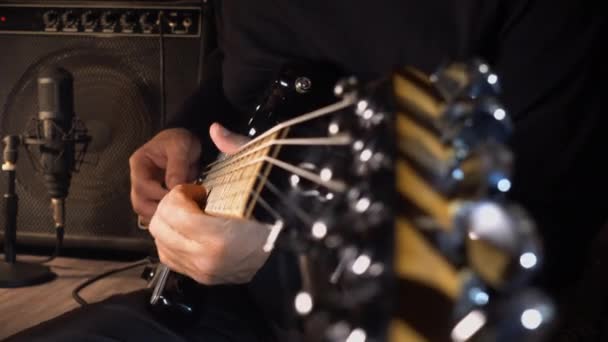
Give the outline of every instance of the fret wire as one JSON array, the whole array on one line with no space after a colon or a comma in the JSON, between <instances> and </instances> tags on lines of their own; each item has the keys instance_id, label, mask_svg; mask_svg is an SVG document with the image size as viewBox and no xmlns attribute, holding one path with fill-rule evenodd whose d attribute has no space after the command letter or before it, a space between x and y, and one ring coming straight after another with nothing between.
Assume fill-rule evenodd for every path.
<instances>
[{"instance_id":1,"label":"fret wire","mask_svg":"<svg viewBox=\"0 0 608 342\"><path fill-rule=\"evenodd\" d=\"M263 197L259 196L257 202L259 202L261 207L266 211L277 221L282 220L280 221L284 221L284 220L279 213L270 206L270 205ZM249 195L253 196L254 195L253 191L249 190Z\"/></svg>"},{"instance_id":2,"label":"fret wire","mask_svg":"<svg viewBox=\"0 0 608 342\"><path fill-rule=\"evenodd\" d=\"M338 192L343 192L346 190L346 186L345 182L332 180L328 181L324 181L317 175L311 172L304 169L277 159L264 156L239 167L240 168L246 167L250 165L254 165L263 162L267 162L285 170L307 179L319 185L325 186L333 191ZM215 179L218 177L213 177L210 179Z\"/></svg>"},{"instance_id":3,"label":"fret wire","mask_svg":"<svg viewBox=\"0 0 608 342\"><path fill-rule=\"evenodd\" d=\"M248 157L250 157L258 152L263 150L267 147L272 146L269 144L264 142L270 139L266 139L255 144L251 146L247 149L244 149L221 161L212 166L210 170L203 172L203 176L212 173L216 173L228 166L236 163L243 162L244 158L246 163Z\"/></svg>"},{"instance_id":4,"label":"fret wire","mask_svg":"<svg viewBox=\"0 0 608 342\"><path fill-rule=\"evenodd\" d=\"M320 108L316 110L296 117L292 119L286 121L275 126L254 139L250 141L241 147L241 149L244 149L251 145L256 143L260 141L274 133L276 133L286 128L330 114L336 112L349 106L355 103L356 99L353 97L349 97L330 105ZM217 161L209 165L217 163Z\"/></svg>"},{"instance_id":5,"label":"fret wire","mask_svg":"<svg viewBox=\"0 0 608 342\"><path fill-rule=\"evenodd\" d=\"M352 137L346 134L343 134L332 137L304 138L278 139L270 141L258 146L254 146L254 148L241 155L234 155L235 158L228 158L215 165L209 170L204 172L203 175L209 174L215 172L227 166L237 162L242 158L243 158L265 148L273 146L299 146L303 145L314 146L343 145L349 145L352 141Z\"/></svg>"},{"instance_id":6,"label":"fret wire","mask_svg":"<svg viewBox=\"0 0 608 342\"><path fill-rule=\"evenodd\" d=\"M229 156L225 156L225 157L212 163L208 166L213 170L221 169L221 165L225 165L227 163L231 163L236 160L237 161L246 156L250 152L265 148L259 145L273 137L268 137L261 140L245 148L244 146L240 147L238 151L233 154Z\"/></svg>"},{"instance_id":7,"label":"fret wire","mask_svg":"<svg viewBox=\"0 0 608 342\"><path fill-rule=\"evenodd\" d=\"M244 164L256 157L260 153L264 154L265 146L260 146L263 148L259 149L254 145L255 148L254 153L249 153L245 155L242 155L235 158L231 158L224 163L215 165L212 169L202 174L208 177L212 175L221 175L227 172L231 172L234 168ZM228 169L227 171L224 169Z\"/></svg>"},{"instance_id":8,"label":"fret wire","mask_svg":"<svg viewBox=\"0 0 608 342\"><path fill-rule=\"evenodd\" d=\"M259 169L263 166L258 163L253 163L255 164L242 166L238 169L231 168L229 171L210 179L206 179L203 183L210 184L217 182L219 186L208 201L209 208L215 210L234 213L237 216L246 216L244 211L249 199L248 197L243 197L243 190L251 191L255 183L255 175L259 173ZM268 152L260 151L255 154L262 156Z\"/></svg>"},{"instance_id":9,"label":"fret wire","mask_svg":"<svg viewBox=\"0 0 608 342\"><path fill-rule=\"evenodd\" d=\"M275 185L268 179L263 179L258 173L257 178L263 181L262 187L267 189L276 196L291 210L300 221L309 226L313 224L313 219L302 209L292 204L292 202L288 200L286 195ZM260 204L267 212L277 220L282 219L281 215L271 207L268 203L262 196L258 196L256 202ZM213 207L218 203L225 202L227 198L221 198L215 201L211 200L208 201L207 206L211 206L210 210L219 214L228 212L236 216L241 216L240 213L236 213L232 210L220 209L219 210ZM241 192L237 191L232 194L233 197L238 197L243 198L243 194L247 192ZM252 196L254 195L252 190L249 189L248 194Z\"/></svg>"},{"instance_id":10,"label":"fret wire","mask_svg":"<svg viewBox=\"0 0 608 342\"><path fill-rule=\"evenodd\" d=\"M247 174L248 167L255 166L255 162L251 162L247 164L244 164L236 168L233 168L225 173L213 175L215 177L209 177L205 178L204 183L211 182L221 178L223 176L227 174L232 173L239 171L243 171L243 177L249 177L249 174ZM260 160L256 162L263 162L262 158Z\"/></svg>"},{"instance_id":11,"label":"fret wire","mask_svg":"<svg viewBox=\"0 0 608 342\"><path fill-rule=\"evenodd\" d=\"M247 163L231 169L231 172L242 169L247 168L251 166L264 161L264 159L262 158L258 158ZM205 179L214 180L221 176L221 175L214 175L211 177Z\"/></svg>"}]
</instances>

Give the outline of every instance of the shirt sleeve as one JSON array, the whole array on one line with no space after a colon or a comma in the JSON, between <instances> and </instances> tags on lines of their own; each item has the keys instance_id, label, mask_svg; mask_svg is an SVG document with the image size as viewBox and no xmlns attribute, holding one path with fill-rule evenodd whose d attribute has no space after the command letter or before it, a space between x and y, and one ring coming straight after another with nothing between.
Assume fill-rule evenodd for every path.
<instances>
[{"instance_id":1,"label":"shirt sleeve","mask_svg":"<svg viewBox=\"0 0 608 342\"><path fill-rule=\"evenodd\" d=\"M173 115L165 128L186 128L195 134L200 140L203 147L203 163L211 162L217 154L217 152L209 136L209 127L214 122L218 122L230 128L236 127L239 116L238 111L231 105L224 95L223 86L222 67L223 55L220 49L216 49L208 55L203 79L197 90L183 103L177 113Z\"/></svg>"}]
</instances>

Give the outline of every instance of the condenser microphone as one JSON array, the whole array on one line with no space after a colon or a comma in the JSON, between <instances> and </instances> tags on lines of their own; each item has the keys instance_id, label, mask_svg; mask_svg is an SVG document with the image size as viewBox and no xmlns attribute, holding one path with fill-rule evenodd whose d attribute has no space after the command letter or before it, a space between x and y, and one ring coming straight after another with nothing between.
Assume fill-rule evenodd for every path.
<instances>
[{"instance_id":1,"label":"condenser microphone","mask_svg":"<svg viewBox=\"0 0 608 342\"><path fill-rule=\"evenodd\" d=\"M60 68L49 68L40 72L38 79L38 89L39 109L37 131L39 139L39 154L41 170L45 185L50 196L54 219L56 227L63 227L65 223L65 200L68 194L72 173L75 163L75 140L72 134L73 123L75 115L74 110L73 77L67 70Z\"/></svg>"}]
</instances>

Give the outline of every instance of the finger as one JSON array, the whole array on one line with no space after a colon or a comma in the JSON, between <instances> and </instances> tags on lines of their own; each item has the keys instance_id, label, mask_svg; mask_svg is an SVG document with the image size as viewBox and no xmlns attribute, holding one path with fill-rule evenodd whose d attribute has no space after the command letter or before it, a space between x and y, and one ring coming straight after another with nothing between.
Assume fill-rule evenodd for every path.
<instances>
[{"instance_id":1,"label":"finger","mask_svg":"<svg viewBox=\"0 0 608 342\"><path fill-rule=\"evenodd\" d=\"M208 274L203 270L200 269L191 261L192 257L189 257L176 252L167 247L161 242L156 242L157 251L161 262L175 272L188 276L196 281L196 282L207 285L213 285L219 283L214 277Z\"/></svg>"},{"instance_id":2,"label":"finger","mask_svg":"<svg viewBox=\"0 0 608 342\"><path fill-rule=\"evenodd\" d=\"M198 215L202 214L201 206L205 201L207 193L205 187L201 185L189 184L182 184L173 189L164 201L166 204L166 207L172 211L167 213L169 218L180 212L187 213L193 215ZM182 218L186 220L191 218ZM170 225L174 227L174 224Z\"/></svg>"},{"instance_id":3,"label":"finger","mask_svg":"<svg viewBox=\"0 0 608 342\"><path fill-rule=\"evenodd\" d=\"M189 170L188 173L188 179L191 180L196 180L200 175L200 173L199 166L196 164L192 165L191 165Z\"/></svg>"},{"instance_id":4,"label":"finger","mask_svg":"<svg viewBox=\"0 0 608 342\"><path fill-rule=\"evenodd\" d=\"M187 157L183 151L177 151L167 150L167 166L165 180L168 189L172 189L179 184L183 184L188 182L188 174L190 169L190 165L189 161Z\"/></svg>"},{"instance_id":5,"label":"finger","mask_svg":"<svg viewBox=\"0 0 608 342\"><path fill-rule=\"evenodd\" d=\"M156 243L156 247L160 261L163 264L173 271L183 274L187 274L188 272L184 266L179 262L182 258L176 255L162 244L160 243Z\"/></svg>"},{"instance_id":6,"label":"finger","mask_svg":"<svg viewBox=\"0 0 608 342\"><path fill-rule=\"evenodd\" d=\"M210 126L210 135L212 140L219 150L224 153L228 154L232 154L238 151L241 146L247 143L250 139L245 136L241 135L235 133L230 131L218 123L215 123Z\"/></svg>"},{"instance_id":7,"label":"finger","mask_svg":"<svg viewBox=\"0 0 608 342\"><path fill-rule=\"evenodd\" d=\"M187 255L190 254L195 254L200 246L194 241L180 234L164 221L162 215L155 215L149 225L149 231L157 243L161 244L168 249L172 251L182 253Z\"/></svg>"},{"instance_id":8,"label":"finger","mask_svg":"<svg viewBox=\"0 0 608 342\"><path fill-rule=\"evenodd\" d=\"M142 150L133 154L129 160L130 170L131 192L131 202L136 213L145 217L150 217L153 215L159 200L165 196L167 191L163 189L160 183L162 171L155 160L153 160Z\"/></svg>"},{"instance_id":9,"label":"finger","mask_svg":"<svg viewBox=\"0 0 608 342\"><path fill-rule=\"evenodd\" d=\"M147 200L140 198L137 194L132 191L131 194L131 201L133 208L134 212L140 216L147 219L147 222L154 215L157 209L159 202L151 200Z\"/></svg>"},{"instance_id":10,"label":"finger","mask_svg":"<svg viewBox=\"0 0 608 342\"><path fill-rule=\"evenodd\" d=\"M143 179L138 177L134 177L132 184L132 191L136 194L138 198L149 201L160 201L169 191L163 187L158 181L150 179Z\"/></svg>"},{"instance_id":11,"label":"finger","mask_svg":"<svg viewBox=\"0 0 608 342\"><path fill-rule=\"evenodd\" d=\"M148 230L149 229L150 219L149 217L145 217L140 215L138 215L137 222L139 228L142 229Z\"/></svg>"},{"instance_id":12,"label":"finger","mask_svg":"<svg viewBox=\"0 0 608 342\"><path fill-rule=\"evenodd\" d=\"M165 180L168 188L171 189L177 185L186 183L191 180L190 174L192 169L198 166L202 150L200 143L196 139L191 136L179 138L174 140L166 146L167 167L166 171Z\"/></svg>"},{"instance_id":13,"label":"finger","mask_svg":"<svg viewBox=\"0 0 608 342\"><path fill-rule=\"evenodd\" d=\"M132 187L138 183L145 182L154 182L160 185L162 178L162 169L158 162L152 159L142 150L141 150L134 153L129 159L130 177L131 185Z\"/></svg>"}]
</instances>

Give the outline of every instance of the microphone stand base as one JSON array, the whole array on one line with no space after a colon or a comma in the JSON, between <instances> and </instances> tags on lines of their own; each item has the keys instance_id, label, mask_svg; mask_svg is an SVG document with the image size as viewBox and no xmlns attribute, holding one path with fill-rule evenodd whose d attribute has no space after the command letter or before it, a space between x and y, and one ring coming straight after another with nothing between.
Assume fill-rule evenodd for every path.
<instances>
[{"instance_id":1,"label":"microphone stand base","mask_svg":"<svg viewBox=\"0 0 608 342\"><path fill-rule=\"evenodd\" d=\"M48 266L39 264L16 262L14 263L0 262L0 288L15 288L36 285L51 281L56 278L56 274L52 272Z\"/></svg>"}]
</instances>

